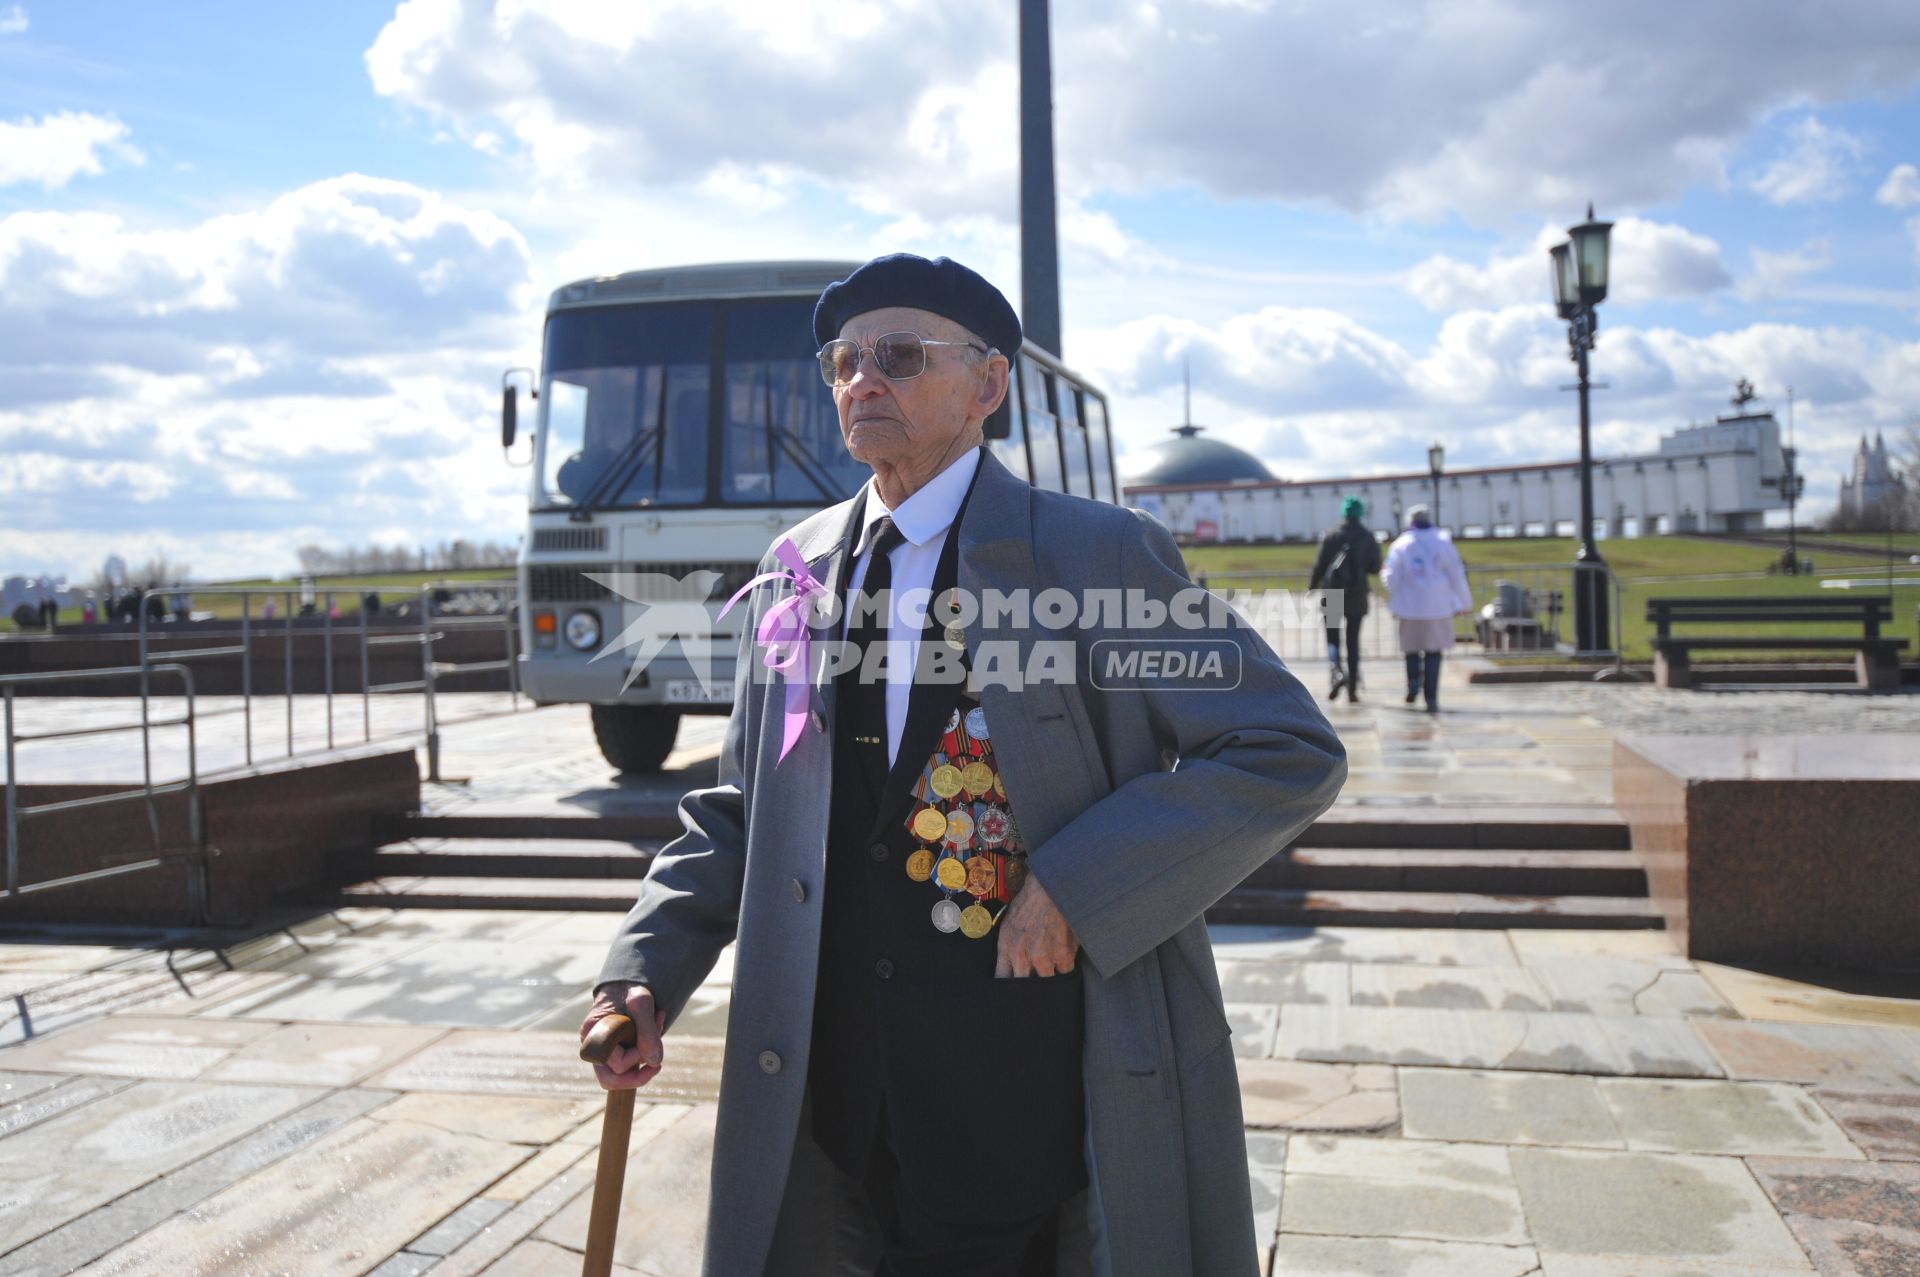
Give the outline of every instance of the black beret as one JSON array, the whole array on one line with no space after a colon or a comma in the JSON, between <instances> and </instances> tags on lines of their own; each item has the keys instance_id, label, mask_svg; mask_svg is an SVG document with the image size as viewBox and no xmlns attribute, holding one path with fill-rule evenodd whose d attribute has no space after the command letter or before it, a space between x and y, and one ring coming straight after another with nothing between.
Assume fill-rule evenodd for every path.
<instances>
[{"instance_id":1,"label":"black beret","mask_svg":"<svg viewBox=\"0 0 1920 1277\"><path fill-rule=\"evenodd\" d=\"M1012 359L1018 352L1023 338L1019 319L1004 295L981 275L945 256L932 260L902 252L872 259L841 281L829 285L821 295L812 314L815 339L822 345L837 337L846 320L869 311L893 306L927 310L960 324Z\"/></svg>"}]
</instances>

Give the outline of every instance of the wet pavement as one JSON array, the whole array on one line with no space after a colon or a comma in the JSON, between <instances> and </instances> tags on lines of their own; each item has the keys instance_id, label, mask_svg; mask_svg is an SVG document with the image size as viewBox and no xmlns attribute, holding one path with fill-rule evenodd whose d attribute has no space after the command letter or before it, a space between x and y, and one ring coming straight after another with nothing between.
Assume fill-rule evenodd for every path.
<instances>
[{"instance_id":1,"label":"wet pavement","mask_svg":"<svg viewBox=\"0 0 1920 1277\"><path fill-rule=\"evenodd\" d=\"M1920 1272L1920 973L1763 973L1685 959L1664 933L1218 927L1214 944L1241 1065L1252 1179L1265 1258L1274 1273L1705 1277ZM599 1090L573 1053L586 990L617 914L365 909L283 917L251 933L0 932L0 1273L570 1274L578 1271L601 1111ZM1609 809L1611 717L1685 716L1686 705L1648 701L1652 688L1448 687L1448 712L1432 719L1397 702L1332 708L1354 762L1344 805L1375 808ZM723 959L668 1041L668 1064L637 1113L616 1270L675 1277L697 1272L720 1045L726 1033L732 966ZM657 802L710 775L722 720L689 720L670 776L612 784L578 709L474 718L448 730L433 810L593 811ZM1813 730L1837 700L1815 696L1794 730ZM1700 714L1763 713L1713 693Z\"/></svg>"}]
</instances>

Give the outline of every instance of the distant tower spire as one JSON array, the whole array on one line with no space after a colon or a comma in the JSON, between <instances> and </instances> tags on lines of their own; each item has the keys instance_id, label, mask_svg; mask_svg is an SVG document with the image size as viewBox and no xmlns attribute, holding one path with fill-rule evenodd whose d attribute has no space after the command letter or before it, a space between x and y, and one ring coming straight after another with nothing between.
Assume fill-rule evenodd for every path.
<instances>
[{"instance_id":1,"label":"distant tower spire","mask_svg":"<svg viewBox=\"0 0 1920 1277\"><path fill-rule=\"evenodd\" d=\"M1173 429L1173 433L1184 438L1192 438L1203 428L1192 423L1191 402L1191 374L1190 355L1183 355L1183 374L1184 396L1183 424Z\"/></svg>"}]
</instances>

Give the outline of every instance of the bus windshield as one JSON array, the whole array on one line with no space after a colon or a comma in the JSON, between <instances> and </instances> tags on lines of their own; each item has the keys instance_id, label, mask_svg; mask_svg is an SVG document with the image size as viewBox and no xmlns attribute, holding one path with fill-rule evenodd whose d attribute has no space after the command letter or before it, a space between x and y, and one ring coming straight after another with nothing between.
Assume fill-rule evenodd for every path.
<instances>
[{"instance_id":1,"label":"bus windshield","mask_svg":"<svg viewBox=\"0 0 1920 1277\"><path fill-rule=\"evenodd\" d=\"M856 492L869 470L846 454L831 394L821 382L811 339L811 300L660 304L557 311L548 321L537 505L581 508L726 505L826 506ZM709 446L716 417L720 446Z\"/></svg>"}]
</instances>

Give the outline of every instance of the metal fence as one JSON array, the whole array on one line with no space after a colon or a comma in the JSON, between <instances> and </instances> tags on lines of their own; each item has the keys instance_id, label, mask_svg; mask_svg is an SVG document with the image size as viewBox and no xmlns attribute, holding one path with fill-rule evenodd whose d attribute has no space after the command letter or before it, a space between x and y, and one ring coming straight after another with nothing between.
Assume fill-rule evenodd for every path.
<instances>
[{"instance_id":1,"label":"metal fence","mask_svg":"<svg viewBox=\"0 0 1920 1277\"><path fill-rule=\"evenodd\" d=\"M178 863L186 864L189 908L195 924L208 921L206 852L198 773L195 694L191 671L176 662L143 663L139 665L90 670L0 675L0 698L4 704L6 898L105 879ZM155 845L152 858L29 883L21 880L22 821L30 817L99 807L143 800ZM31 805L21 805L16 753L19 742L95 736L135 730L142 734L143 780L139 787ZM115 678L138 679L142 709L139 722L20 733L15 724L15 689L25 684L73 682ZM155 727L185 726L187 746L185 778L156 785L153 778L150 738ZM158 798L175 793L185 793L189 845L183 850L168 852L163 835ZM169 675L181 680L182 716L156 721L151 717L148 689L154 675Z\"/></svg>"},{"instance_id":2,"label":"metal fence","mask_svg":"<svg viewBox=\"0 0 1920 1277\"><path fill-rule=\"evenodd\" d=\"M1582 571L1605 572L1611 601L1614 655L1621 651L1621 584L1607 564L1564 563L1466 566L1472 614L1454 617L1456 642L1485 645L1491 633L1481 623L1484 608L1493 603L1508 617L1530 617L1539 623L1541 647L1512 649L1517 654L1527 651L1561 651L1564 633L1570 632L1575 573ZM1304 597L1311 576L1307 572L1244 570L1195 574L1195 583L1229 598L1239 591L1285 591ZM1279 625L1269 621L1258 628L1286 662L1326 661L1326 631L1316 624ZM1397 631L1382 591L1371 588L1368 618L1361 629L1362 658L1392 659L1400 656Z\"/></svg>"},{"instance_id":3,"label":"metal fence","mask_svg":"<svg viewBox=\"0 0 1920 1277\"><path fill-rule=\"evenodd\" d=\"M208 586L144 590L139 601L139 658L143 667L156 659L172 661L238 656L241 667L240 705L203 714L203 718L236 713L242 716L245 766L254 764L254 637L273 635L281 637L284 677L285 758L295 757L295 644L302 639L318 646L322 668L326 750L336 749L335 635L356 642L359 656L360 744L374 740L371 704L374 695L419 692L423 700L422 736L428 759L428 781L440 782L440 723L435 694L439 678L504 670L513 711L520 708L518 663L517 584L507 580L429 582L418 585L411 624L403 629L376 625L365 593L352 592L360 606L352 623L340 626L338 597L349 592L305 587ZM167 601L206 595L240 599L238 643L200 648L150 650L152 614L167 614ZM504 657L495 661L436 662L433 644L446 636L448 625L500 630ZM389 646L418 648L420 677L373 684L372 649ZM141 688L144 719L148 692L144 681ZM254 617L254 602L261 602L262 616ZM315 617L319 625L297 623Z\"/></svg>"}]
</instances>

